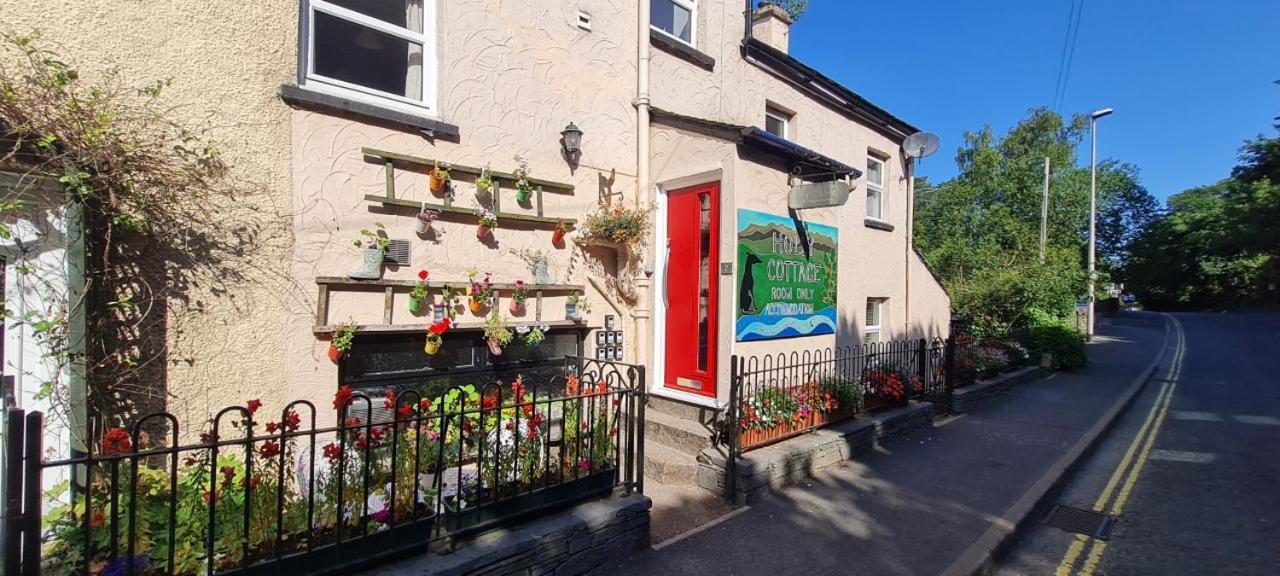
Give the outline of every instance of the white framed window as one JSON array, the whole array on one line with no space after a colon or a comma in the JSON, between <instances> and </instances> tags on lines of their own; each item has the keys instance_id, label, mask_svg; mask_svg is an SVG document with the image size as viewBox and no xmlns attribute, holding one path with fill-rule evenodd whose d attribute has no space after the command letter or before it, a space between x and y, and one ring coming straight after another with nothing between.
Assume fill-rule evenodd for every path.
<instances>
[{"instance_id":1,"label":"white framed window","mask_svg":"<svg viewBox=\"0 0 1280 576\"><path fill-rule=\"evenodd\" d=\"M313 90L410 113L436 116L437 71L436 56L436 0L302 0L306 14L305 36L306 46L304 87Z\"/></svg>"},{"instance_id":2,"label":"white framed window","mask_svg":"<svg viewBox=\"0 0 1280 576\"><path fill-rule=\"evenodd\" d=\"M881 329L883 317L885 311L887 300L886 298L867 298L866 305L864 332L864 343L877 343L881 342Z\"/></svg>"},{"instance_id":3,"label":"white framed window","mask_svg":"<svg viewBox=\"0 0 1280 576\"><path fill-rule=\"evenodd\" d=\"M766 106L765 117L765 130L769 133L785 139L789 137L790 123L793 115L778 108L773 106Z\"/></svg>"},{"instance_id":4,"label":"white framed window","mask_svg":"<svg viewBox=\"0 0 1280 576\"><path fill-rule=\"evenodd\" d=\"M866 179L867 183L866 217L882 221L884 214L884 202L885 162L879 158L869 155L867 161Z\"/></svg>"},{"instance_id":5,"label":"white framed window","mask_svg":"<svg viewBox=\"0 0 1280 576\"><path fill-rule=\"evenodd\" d=\"M697 0L649 0L651 13L651 28L691 46L696 44Z\"/></svg>"}]
</instances>

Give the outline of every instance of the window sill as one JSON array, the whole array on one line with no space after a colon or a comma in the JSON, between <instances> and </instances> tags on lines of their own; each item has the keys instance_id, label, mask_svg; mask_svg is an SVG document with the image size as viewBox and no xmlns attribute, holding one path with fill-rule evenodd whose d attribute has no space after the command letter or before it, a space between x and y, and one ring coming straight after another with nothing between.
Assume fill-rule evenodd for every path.
<instances>
[{"instance_id":1,"label":"window sill","mask_svg":"<svg viewBox=\"0 0 1280 576\"><path fill-rule=\"evenodd\" d=\"M895 227L891 224L882 220L876 219L877 218L866 217L864 220L864 225L869 228L890 232L894 231Z\"/></svg>"},{"instance_id":2,"label":"window sill","mask_svg":"<svg viewBox=\"0 0 1280 576\"><path fill-rule=\"evenodd\" d=\"M715 64L714 58L682 42L655 30L651 29L650 34L651 45L657 46L663 50L709 71L714 70Z\"/></svg>"},{"instance_id":3,"label":"window sill","mask_svg":"<svg viewBox=\"0 0 1280 576\"><path fill-rule=\"evenodd\" d=\"M286 84L280 86L279 97L289 104L318 108L347 113L376 120L402 128L409 128L423 132L428 138L440 138L455 141L460 137L459 128L454 125L391 109L318 92L294 85Z\"/></svg>"}]
</instances>

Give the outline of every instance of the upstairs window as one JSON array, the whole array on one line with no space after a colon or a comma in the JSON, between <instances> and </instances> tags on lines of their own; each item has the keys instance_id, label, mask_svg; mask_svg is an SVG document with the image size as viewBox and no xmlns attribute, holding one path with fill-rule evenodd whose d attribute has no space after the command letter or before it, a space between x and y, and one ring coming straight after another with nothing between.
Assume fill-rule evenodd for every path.
<instances>
[{"instance_id":1,"label":"upstairs window","mask_svg":"<svg viewBox=\"0 0 1280 576\"><path fill-rule=\"evenodd\" d=\"M435 113L436 60L435 39L436 0L303 0L306 13L306 35L305 84L307 88L368 103L394 108L413 113Z\"/></svg>"},{"instance_id":2,"label":"upstairs window","mask_svg":"<svg viewBox=\"0 0 1280 576\"><path fill-rule=\"evenodd\" d=\"M884 161L874 156L868 156L866 175L867 184L866 217L882 221L884 213Z\"/></svg>"},{"instance_id":3,"label":"upstairs window","mask_svg":"<svg viewBox=\"0 0 1280 576\"><path fill-rule=\"evenodd\" d=\"M785 139L789 138L790 123L793 115L773 106L767 106L765 113L765 128L766 132Z\"/></svg>"},{"instance_id":4,"label":"upstairs window","mask_svg":"<svg viewBox=\"0 0 1280 576\"><path fill-rule=\"evenodd\" d=\"M690 45L695 43L696 0L649 0L651 12L651 27L663 33Z\"/></svg>"}]
</instances>

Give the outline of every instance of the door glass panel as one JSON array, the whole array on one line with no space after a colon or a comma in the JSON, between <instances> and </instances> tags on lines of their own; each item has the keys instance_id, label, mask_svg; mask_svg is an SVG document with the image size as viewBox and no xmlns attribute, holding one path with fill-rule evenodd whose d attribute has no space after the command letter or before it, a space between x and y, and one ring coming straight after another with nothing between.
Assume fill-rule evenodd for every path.
<instances>
[{"instance_id":1,"label":"door glass panel","mask_svg":"<svg viewBox=\"0 0 1280 576\"><path fill-rule=\"evenodd\" d=\"M705 371L708 365L709 321L709 293L712 262L710 260L711 238L711 199L709 193L702 193L698 195L699 205L699 254L698 277L698 335L697 366L699 370Z\"/></svg>"}]
</instances>

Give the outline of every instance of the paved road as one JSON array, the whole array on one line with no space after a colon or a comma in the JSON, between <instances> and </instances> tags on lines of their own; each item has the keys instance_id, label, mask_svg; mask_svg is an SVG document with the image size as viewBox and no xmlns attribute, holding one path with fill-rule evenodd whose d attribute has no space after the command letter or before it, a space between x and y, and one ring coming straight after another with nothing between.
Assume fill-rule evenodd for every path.
<instances>
[{"instance_id":1,"label":"paved road","mask_svg":"<svg viewBox=\"0 0 1280 576\"><path fill-rule=\"evenodd\" d=\"M942 573L1013 505L1097 420L1149 366L1165 337L1166 320L1156 314L1131 314L1116 319L1090 349L1090 365L1084 370L1017 387L983 409L899 440L872 454L824 471L805 485L791 487L723 522L662 549L620 560L602 572L610 574L810 574L925 575Z\"/></svg>"},{"instance_id":2,"label":"paved road","mask_svg":"<svg viewBox=\"0 0 1280 576\"><path fill-rule=\"evenodd\" d=\"M1060 503L1087 509L1098 508L1119 517L1110 540L1101 542L1042 525L1031 530L1003 561L997 573L1008 575L1075 574L1152 574L1161 575L1280 574L1280 315L1174 314L1184 336L1181 355L1173 347L1153 381L1056 499Z\"/></svg>"}]
</instances>

